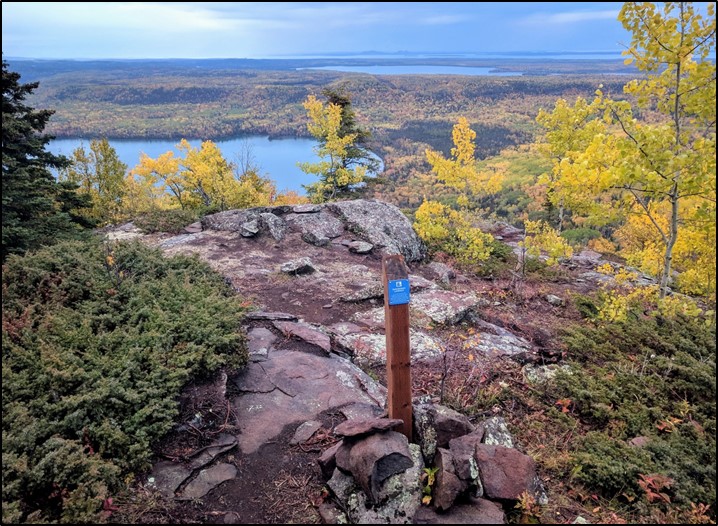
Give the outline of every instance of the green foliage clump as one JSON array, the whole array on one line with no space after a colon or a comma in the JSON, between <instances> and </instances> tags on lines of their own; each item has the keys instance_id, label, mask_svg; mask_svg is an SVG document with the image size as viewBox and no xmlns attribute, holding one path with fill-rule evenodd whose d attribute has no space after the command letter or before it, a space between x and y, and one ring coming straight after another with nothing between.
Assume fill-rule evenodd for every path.
<instances>
[{"instance_id":1,"label":"green foliage clump","mask_svg":"<svg viewBox=\"0 0 718 526\"><path fill-rule=\"evenodd\" d=\"M68 159L49 153L46 149L51 137L42 133L54 111L48 110L36 110L23 102L38 87L38 83L21 84L19 74L9 70L8 63L2 60L2 240L0 255L3 262L9 254L21 254L28 250L52 243L58 240L82 237L84 228L95 225L76 213L90 205L89 200L74 193L76 185L68 182L56 182L49 168L60 168L66 165Z\"/></svg>"},{"instance_id":2,"label":"green foliage clump","mask_svg":"<svg viewBox=\"0 0 718 526\"><path fill-rule=\"evenodd\" d=\"M148 234L158 232L162 232L176 234L180 233L186 226L198 220L198 214L196 210L179 209L156 209L143 214L139 216L134 220L134 224L144 233Z\"/></svg>"},{"instance_id":3,"label":"green foliage clump","mask_svg":"<svg viewBox=\"0 0 718 526\"><path fill-rule=\"evenodd\" d=\"M715 327L698 318L678 317L672 319L661 317L647 317L627 323L611 323L596 327L573 328L566 331L564 339L568 356L574 361L571 371L557 373L549 395L570 407L570 412L591 430L573 450L574 478L607 496L626 498L638 513L648 504L656 504L656 496L646 491L644 477L664 476L672 479L670 486L661 489L669 500L659 504L675 506L688 512L692 504L710 504L716 501L716 350ZM647 443L641 447L628 444L634 437L646 437Z\"/></svg>"},{"instance_id":4,"label":"green foliage clump","mask_svg":"<svg viewBox=\"0 0 718 526\"><path fill-rule=\"evenodd\" d=\"M571 246L585 246L590 240L600 238L602 233L592 228L581 227L583 228L576 228L565 230L561 233L561 237L565 239Z\"/></svg>"},{"instance_id":5,"label":"green foliage clump","mask_svg":"<svg viewBox=\"0 0 718 526\"><path fill-rule=\"evenodd\" d=\"M220 276L195 257L164 258L160 252L137 243L103 246L98 242L64 242L24 256L9 256L2 273L3 489L3 522L54 522L73 523L97 521L104 500L119 491L131 475L149 467L152 444L168 432L179 412L178 397L182 387L192 378L211 373L222 366L240 367L248 357L238 328L245 306Z\"/></svg>"}]
</instances>

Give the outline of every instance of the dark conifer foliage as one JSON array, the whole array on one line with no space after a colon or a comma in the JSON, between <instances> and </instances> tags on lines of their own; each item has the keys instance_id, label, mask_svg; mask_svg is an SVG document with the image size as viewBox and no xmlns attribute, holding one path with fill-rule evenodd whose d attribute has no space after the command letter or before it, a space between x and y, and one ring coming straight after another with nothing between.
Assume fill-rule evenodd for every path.
<instances>
[{"instance_id":1,"label":"dark conifer foliage","mask_svg":"<svg viewBox=\"0 0 718 526\"><path fill-rule=\"evenodd\" d=\"M60 168L67 164L67 158L49 153L45 148L52 137L42 133L49 119L54 112L50 110L37 110L24 103L25 99L38 87L38 83L21 84L19 74L9 70L7 62L2 60L2 262L11 253L21 253L33 248L80 234L82 226L87 226L72 211L87 205L82 198L76 195L72 186L65 183L57 183L49 168Z\"/></svg>"}]
</instances>

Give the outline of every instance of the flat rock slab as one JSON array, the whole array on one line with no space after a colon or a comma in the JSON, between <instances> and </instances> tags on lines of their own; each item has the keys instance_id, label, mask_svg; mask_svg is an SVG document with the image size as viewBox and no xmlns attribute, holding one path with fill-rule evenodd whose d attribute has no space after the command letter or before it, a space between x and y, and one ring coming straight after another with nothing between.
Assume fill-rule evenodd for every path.
<instances>
[{"instance_id":1,"label":"flat rock slab","mask_svg":"<svg viewBox=\"0 0 718 526\"><path fill-rule=\"evenodd\" d=\"M324 356L276 349L270 355L268 360L260 364L268 380L278 387L267 393L250 392L234 397L232 404L238 418L240 431L237 437L239 447L244 454L254 453L259 447L280 434L285 426L315 419L323 411L342 407L357 401L383 407L386 395L386 390L348 360L334 355Z\"/></svg>"},{"instance_id":2,"label":"flat rock slab","mask_svg":"<svg viewBox=\"0 0 718 526\"><path fill-rule=\"evenodd\" d=\"M499 504L485 499L478 498L472 499L470 504L464 504L456 505L444 513L438 513L432 508L423 506L418 510L414 516L414 524L503 524L507 522L502 508Z\"/></svg>"},{"instance_id":3,"label":"flat rock slab","mask_svg":"<svg viewBox=\"0 0 718 526\"><path fill-rule=\"evenodd\" d=\"M347 437L358 437L365 435L376 433L380 433L391 430L403 424L403 420L399 419L377 418L360 419L348 420L337 425L334 429L334 434L338 436Z\"/></svg>"},{"instance_id":4,"label":"flat rock slab","mask_svg":"<svg viewBox=\"0 0 718 526\"><path fill-rule=\"evenodd\" d=\"M320 348L325 352L329 353L331 349L331 341L328 335L306 323L297 322L275 321L274 326L285 334L307 342Z\"/></svg>"},{"instance_id":5,"label":"flat rock slab","mask_svg":"<svg viewBox=\"0 0 718 526\"><path fill-rule=\"evenodd\" d=\"M167 461L160 461L154 465L148 479L148 485L157 489L165 498L174 498L175 492L178 488L191 474L193 471L183 464Z\"/></svg>"},{"instance_id":6,"label":"flat rock slab","mask_svg":"<svg viewBox=\"0 0 718 526\"><path fill-rule=\"evenodd\" d=\"M374 404L369 404L360 402L356 402L343 407L339 410L344 417L348 420L374 418L380 417L385 414L385 411L381 408Z\"/></svg>"},{"instance_id":7,"label":"flat rock slab","mask_svg":"<svg viewBox=\"0 0 718 526\"><path fill-rule=\"evenodd\" d=\"M185 500L189 500L201 498L211 491L220 484L228 480L234 479L237 474L237 468L231 464L221 463L200 471L196 478L194 479L183 489L178 498Z\"/></svg>"},{"instance_id":8,"label":"flat rock slab","mask_svg":"<svg viewBox=\"0 0 718 526\"><path fill-rule=\"evenodd\" d=\"M386 335L364 332L349 334L337 337L337 343L344 348L352 355L355 362L362 365L381 365L386 363ZM410 350L412 360L429 360L441 355L441 344L434 338L424 333L410 329Z\"/></svg>"},{"instance_id":9,"label":"flat rock slab","mask_svg":"<svg viewBox=\"0 0 718 526\"><path fill-rule=\"evenodd\" d=\"M469 349L478 354L491 357L512 356L532 350L532 345L525 339L514 335L502 329L502 334L500 335L483 332L468 337L463 344L465 349Z\"/></svg>"},{"instance_id":10,"label":"flat rock slab","mask_svg":"<svg viewBox=\"0 0 718 526\"><path fill-rule=\"evenodd\" d=\"M298 317L292 314L280 312L254 311L246 314L245 317L248 320L255 320L262 321L266 320L271 321L297 321Z\"/></svg>"},{"instance_id":11,"label":"flat rock slab","mask_svg":"<svg viewBox=\"0 0 718 526\"><path fill-rule=\"evenodd\" d=\"M268 329L260 327L255 327L248 332L248 352L251 360L255 361L266 360L270 349L278 337Z\"/></svg>"},{"instance_id":12,"label":"flat rock slab","mask_svg":"<svg viewBox=\"0 0 718 526\"><path fill-rule=\"evenodd\" d=\"M193 471L207 465L220 455L228 451L237 445L237 441L235 437L226 433L221 433L213 443L203 448L193 455L192 454L189 466Z\"/></svg>"},{"instance_id":13,"label":"flat rock slab","mask_svg":"<svg viewBox=\"0 0 718 526\"><path fill-rule=\"evenodd\" d=\"M479 303L478 298L472 294L467 294L463 295L448 291L440 290L428 290L412 296L410 306L414 310L424 314L430 318L434 323L443 324L455 324L461 321L471 309Z\"/></svg>"},{"instance_id":14,"label":"flat rock slab","mask_svg":"<svg viewBox=\"0 0 718 526\"><path fill-rule=\"evenodd\" d=\"M303 423L297 428L293 437L290 441L290 445L295 445L303 443L310 439L314 434L314 433L320 429L322 425L319 421L315 420L311 420Z\"/></svg>"}]
</instances>

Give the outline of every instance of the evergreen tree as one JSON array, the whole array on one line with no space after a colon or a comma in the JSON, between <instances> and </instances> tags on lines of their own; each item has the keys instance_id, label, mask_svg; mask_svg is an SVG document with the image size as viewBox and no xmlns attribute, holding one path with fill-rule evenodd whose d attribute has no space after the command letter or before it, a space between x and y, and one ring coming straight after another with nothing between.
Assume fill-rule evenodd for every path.
<instances>
[{"instance_id":1,"label":"evergreen tree","mask_svg":"<svg viewBox=\"0 0 718 526\"><path fill-rule=\"evenodd\" d=\"M356 116L351 101L351 96L343 86L338 89L326 88L321 92L327 100L327 103L336 105L341 108L341 118L338 136L341 138L354 134L355 138L353 142L347 146L345 155L342 160L342 167L346 169L351 169L357 166L361 166L371 173L376 173L379 168L378 160L366 146L371 137L371 132L358 126L356 122Z\"/></svg>"},{"instance_id":2,"label":"evergreen tree","mask_svg":"<svg viewBox=\"0 0 718 526\"><path fill-rule=\"evenodd\" d=\"M20 84L20 74L9 70L9 66L4 59L2 65L2 262L10 253L19 253L63 238L74 237L81 232L80 226L89 226L79 217L71 212L88 204L73 194L74 184L58 183L48 168L61 168L67 165L67 159L46 151L46 147L52 137L42 134L53 110L36 110L24 103L25 98L37 88L38 83Z\"/></svg>"}]
</instances>

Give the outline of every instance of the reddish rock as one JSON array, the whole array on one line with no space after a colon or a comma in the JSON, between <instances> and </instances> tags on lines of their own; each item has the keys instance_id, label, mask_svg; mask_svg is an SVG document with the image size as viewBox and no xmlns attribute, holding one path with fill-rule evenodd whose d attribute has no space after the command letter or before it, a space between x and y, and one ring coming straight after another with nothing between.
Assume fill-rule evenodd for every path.
<instances>
[{"instance_id":1,"label":"reddish rock","mask_svg":"<svg viewBox=\"0 0 718 526\"><path fill-rule=\"evenodd\" d=\"M632 438L628 443L630 446L640 448L644 447L650 442L650 438L645 436L639 436Z\"/></svg>"},{"instance_id":2,"label":"reddish rock","mask_svg":"<svg viewBox=\"0 0 718 526\"><path fill-rule=\"evenodd\" d=\"M328 480L332 475L336 466L336 455L343 442L340 441L324 451L317 460L325 480Z\"/></svg>"},{"instance_id":3,"label":"reddish rock","mask_svg":"<svg viewBox=\"0 0 718 526\"><path fill-rule=\"evenodd\" d=\"M351 469L350 454L353 444L343 440L338 443L339 445L335 453L335 461L336 467L345 473L351 473Z\"/></svg>"},{"instance_id":4,"label":"reddish rock","mask_svg":"<svg viewBox=\"0 0 718 526\"><path fill-rule=\"evenodd\" d=\"M481 444L483 436L483 429L482 428L470 434L450 440L449 447L453 460L456 475L461 479L465 481L473 481L478 477L478 473L473 471L477 468L475 458L476 447Z\"/></svg>"},{"instance_id":5,"label":"reddish rock","mask_svg":"<svg viewBox=\"0 0 718 526\"><path fill-rule=\"evenodd\" d=\"M360 419L348 420L338 425L334 429L334 435L346 437L358 437L365 435L387 431L397 427L403 424L403 420L398 419L378 418Z\"/></svg>"},{"instance_id":6,"label":"reddish rock","mask_svg":"<svg viewBox=\"0 0 718 526\"><path fill-rule=\"evenodd\" d=\"M435 457L437 470L435 483L432 494L434 506L441 510L447 510L452 506L457 496L463 491L468 488L468 483L461 480L456 476L453 462L453 458L450 451L442 448L438 448Z\"/></svg>"},{"instance_id":7,"label":"reddish rock","mask_svg":"<svg viewBox=\"0 0 718 526\"><path fill-rule=\"evenodd\" d=\"M433 421L433 426L436 432L436 439L437 447L442 448L448 447L450 440L472 433L475 429L466 416L447 407L441 406L434 406L429 410L429 414Z\"/></svg>"},{"instance_id":8,"label":"reddish rock","mask_svg":"<svg viewBox=\"0 0 718 526\"><path fill-rule=\"evenodd\" d=\"M504 524L506 521L502 507L498 504L485 499L478 498L472 499L470 504L455 505L445 513L439 513L431 508L422 506L414 516L413 524Z\"/></svg>"},{"instance_id":9,"label":"reddish rock","mask_svg":"<svg viewBox=\"0 0 718 526\"><path fill-rule=\"evenodd\" d=\"M373 501L377 502L381 483L391 476L405 471L414 465L408 445L408 439L402 434L391 430L380 434L373 434L360 439L352 446L349 455L349 460L352 475L362 488L367 496Z\"/></svg>"},{"instance_id":10,"label":"reddish rock","mask_svg":"<svg viewBox=\"0 0 718 526\"><path fill-rule=\"evenodd\" d=\"M305 341L316 346L329 353L331 349L331 341L329 336L323 332L307 324L298 322L279 321L275 321L274 326L286 334Z\"/></svg>"},{"instance_id":11,"label":"reddish rock","mask_svg":"<svg viewBox=\"0 0 718 526\"><path fill-rule=\"evenodd\" d=\"M536 469L532 458L512 448L483 444L478 444L476 448L475 460L478 466L486 497L491 499L506 500L517 500L523 492L535 493Z\"/></svg>"}]
</instances>

